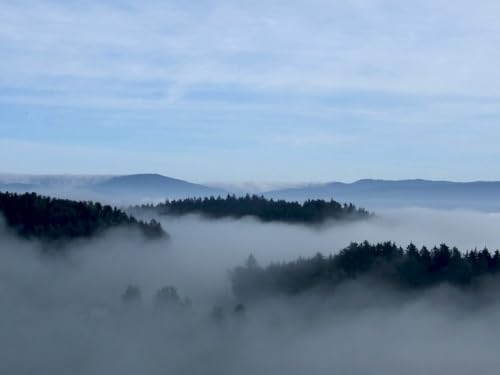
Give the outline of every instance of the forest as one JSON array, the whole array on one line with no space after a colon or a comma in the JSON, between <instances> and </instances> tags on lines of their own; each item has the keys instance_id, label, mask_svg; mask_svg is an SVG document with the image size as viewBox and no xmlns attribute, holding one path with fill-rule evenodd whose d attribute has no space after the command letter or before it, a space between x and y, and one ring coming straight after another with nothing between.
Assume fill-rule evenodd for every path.
<instances>
[{"instance_id":1,"label":"forest","mask_svg":"<svg viewBox=\"0 0 500 375\"><path fill-rule=\"evenodd\" d=\"M374 215L362 208L358 208L352 204L342 204L332 200L328 201L322 200L307 200L303 203L269 199L256 195L247 195L239 197L234 195L227 195L226 197L194 198L171 200L155 205L143 205L135 208L152 210L161 215L183 215L195 213L212 218L241 218L247 216L252 216L264 222L272 222L276 221L290 223L315 224L323 223L327 220L350 220L365 219Z\"/></svg>"},{"instance_id":2,"label":"forest","mask_svg":"<svg viewBox=\"0 0 500 375\"><path fill-rule=\"evenodd\" d=\"M37 239L48 242L90 237L112 228L123 226L135 228L141 232L145 237L150 239L166 237L167 233L163 229L160 223L154 220L146 222L137 219L114 207L93 202L75 201L41 196L34 193L17 194L5 192L0 194L0 213L4 218L7 226L20 236L27 239Z\"/></svg>"},{"instance_id":3,"label":"forest","mask_svg":"<svg viewBox=\"0 0 500 375\"><path fill-rule=\"evenodd\" d=\"M406 290L419 290L443 284L448 284L463 288L472 286L485 277L498 274L500 270L500 251L492 253L487 249L479 250L475 249L462 253L456 247L451 248L445 244L429 249L424 246L419 249L412 243L405 249L391 242L371 244L366 241L361 243L352 243L337 254L326 256L319 254L310 258L301 258L295 261L272 264L262 268L251 254L245 265L234 268L230 274L234 295L243 300L280 295L296 295L309 291L319 291L328 292L345 282L364 279Z\"/></svg>"}]
</instances>

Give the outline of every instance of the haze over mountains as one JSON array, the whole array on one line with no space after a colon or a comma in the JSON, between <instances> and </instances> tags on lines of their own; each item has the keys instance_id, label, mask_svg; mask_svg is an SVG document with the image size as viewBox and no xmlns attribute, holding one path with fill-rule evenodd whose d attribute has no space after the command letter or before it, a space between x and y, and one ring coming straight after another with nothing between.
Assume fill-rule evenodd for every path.
<instances>
[{"instance_id":1,"label":"haze over mountains","mask_svg":"<svg viewBox=\"0 0 500 375\"><path fill-rule=\"evenodd\" d=\"M420 207L454 209L473 209L485 211L500 211L500 181L453 182L449 181L436 181L419 179L407 180L387 180L363 179L352 183L336 182L304 185L280 189L262 191L258 193L270 198L300 201L310 199L333 199L339 202L351 202L359 206L371 209L409 207ZM94 175L0 175L0 191L8 191L21 193L33 191L42 194L78 199L93 199L120 204L161 201L165 199L175 199L192 197L224 196L229 193L239 195L256 192L254 188L246 190L237 185L232 189L230 184L223 187L208 184L203 185L157 174L139 174L115 176Z\"/></svg>"},{"instance_id":2,"label":"haze over mountains","mask_svg":"<svg viewBox=\"0 0 500 375\"><path fill-rule=\"evenodd\" d=\"M172 199L191 197L217 196L227 194L224 190L210 187L156 174L134 174L121 176L65 175L41 175L37 176L23 175L0 175L0 191L7 191L20 193L30 192L75 199L86 199L97 200L119 204L128 204L142 202L160 201L167 198Z\"/></svg>"},{"instance_id":3,"label":"haze over mountains","mask_svg":"<svg viewBox=\"0 0 500 375\"><path fill-rule=\"evenodd\" d=\"M210 196L216 196L226 194L224 190L210 187L156 174L139 174L133 175L117 176L98 183L90 187L94 191L103 194L104 196L113 195L125 200L140 199L150 199L155 200L169 198L201 197Z\"/></svg>"},{"instance_id":4,"label":"haze over mountains","mask_svg":"<svg viewBox=\"0 0 500 375\"><path fill-rule=\"evenodd\" d=\"M353 202L357 205L370 209L384 208L419 207L450 209L473 209L485 211L498 211L500 207L500 181L494 181L458 182L425 180L421 179L403 180L384 180L364 179L352 183L334 182L322 184L315 184L301 187L270 191L264 194L269 197L291 200L318 199L328 199L332 197L341 202Z\"/></svg>"}]
</instances>

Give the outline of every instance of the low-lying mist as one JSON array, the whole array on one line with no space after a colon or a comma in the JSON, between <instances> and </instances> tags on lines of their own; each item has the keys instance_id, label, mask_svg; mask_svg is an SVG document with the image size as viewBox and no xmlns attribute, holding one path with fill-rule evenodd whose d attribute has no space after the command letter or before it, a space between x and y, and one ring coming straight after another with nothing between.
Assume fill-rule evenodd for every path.
<instances>
[{"instance_id":1,"label":"low-lying mist","mask_svg":"<svg viewBox=\"0 0 500 375\"><path fill-rule=\"evenodd\" d=\"M210 220L194 216L158 218L172 237L167 241L146 241L134 233L117 230L95 239L79 241L64 255L44 256L36 243L20 240L2 230L0 240L0 374L50 373L55 374L243 374L266 373L421 374L496 374L500 363L496 354L500 340L493 327L500 325L500 306L494 292L494 280L480 295L471 295L445 286L412 296L377 286L354 282L341 288L328 298L312 295L247 304L244 313L234 314L234 306L240 302L232 297L227 271L243 262L251 252L262 265L318 253L335 253L353 241L393 241L404 246L410 243L431 246L445 242L462 250L477 247L500 248L500 215L473 212L407 209L377 213L377 217L367 221L318 227L280 224L264 224L249 218L238 220ZM164 312L154 309L153 296L161 287L174 285L181 296L192 299L192 306L181 311ZM132 309L123 304L121 297L128 285L138 285L143 301ZM214 306L221 306L216 317L213 312Z\"/></svg>"},{"instance_id":2,"label":"low-lying mist","mask_svg":"<svg viewBox=\"0 0 500 375\"><path fill-rule=\"evenodd\" d=\"M500 226L500 213L488 213L469 211L443 211L415 208L379 212L371 219L349 222L332 222L319 226L272 223L262 223L252 218L211 220L195 216L182 216L176 217L164 216L156 217L172 236L172 247L182 253L197 253L204 254L209 266L211 257L215 258L217 264L226 263L227 267L240 263L251 253L255 255L257 260L265 264L274 261L290 260L302 256L309 256L319 252L326 254L334 253L345 247L351 242L377 242L392 241L404 247L411 242L418 246L424 245L430 247L444 243L462 250L487 247L492 250L500 248L500 238L497 233Z\"/></svg>"}]
</instances>

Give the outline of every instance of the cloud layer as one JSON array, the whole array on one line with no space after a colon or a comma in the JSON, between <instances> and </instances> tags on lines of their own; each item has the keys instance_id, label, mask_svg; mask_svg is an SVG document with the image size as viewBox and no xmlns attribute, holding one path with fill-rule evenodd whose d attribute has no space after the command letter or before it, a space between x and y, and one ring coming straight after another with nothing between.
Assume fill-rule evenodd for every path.
<instances>
[{"instance_id":1,"label":"cloud layer","mask_svg":"<svg viewBox=\"0 0 500 375\"><path fill-rule=\"evenodd\" d=\"M41 79L55 79L50 86L32 88L34 92L52 91L55 95L68 84L87 85L99 84L110 97L115 97L127 84L129 90L147 102L156 102L147 83L164 82L167 95L166 102L177 99L185 88L194 87L234 85L252 89L270 88L309 91L344 89L366 91L394 91L398 93L495 96L499 94L495 71L500 55L494 47L498 41L499 26L494 16L499 10L496 1L482 1L473 7L469 2L427 1L401 4L390 0L342 2L318 0L291 4L282 1L234 3L222 0L187 4L180 2L103 2L4 2L2 6L2 41L10 59L2 59L3 82L19 83Z\"/></svg>"},{"instance_id":2,"label":"cloud layer","mask_svg":"<svg viewBox=\"0 0 500 375\"><path fill-rule=\"evenodd\" d=\"M319 0L305 2L208 0L189 4L179 1L161 3L150 1L103 2L47 1L4 1L0 6L0 102L1 142L11 142L4 154L12 155L15 141L33 145L31 154L42 148L48 160L35 169L34 159L17 161L8 171L56 173L137 173L145 163L133 161L146 154L157 172L198 180L228 180L228 174L241 181L250 179L292 181L340 179L349 180L366 177L407 178L493 179L498 177L484 166L499 157L497 149L500 87L498 42L500 31L495 15L500 11L497 1L485 0L475 4L465 1L423 1L402 3L390 0L344 2ZM85 166L79 149L111 157L90 158ZM57 157L69 147L76 149L74 156ZM328 166L309 167L319 160L330 162ZM119 172L115 160L124 155ZM294 164L301 176L286 168ZM77 170L71 170L73 160Z\"/></svg>"},{"instance_id":3,"label":"cloud layer","mask_svg":"<svg viewBox=\"0 0 500 375\"><path fill-rule=\"evenodd\" d=\"M2 231L0 238L0 322L2 327L0 372L16 375L37 371L64 374L71 373L85 375L109 373L134 374L145 370L148 374L180 373L193 374L315 373L328 374L335 372L361 374L372 372L390 374L409 373L496 374L499 363L497 358L498 336L491 327L499 324L499 306L495 281L490 279L492 288L468 294L445 287L417 295L405 295L371 284L352 283L337 290L331 299L313 295L293 300L278 300L247 305L245 316L233 316L234 301L231 296L226 276L227 269L242 262L251 250L262 263L310 255L316 251L335 252L349 240L366 239L374 241L390 238L404 244L411 238L417 243L431 244L443 240L463 248L479 242L498 247L497 227L498 215L419 210L388 213L382 220L356 225L309 229L298 226L262 224L249 220L212 222L193 217L167 221L172 238L172 242L144 242L129 233L118 231L97 239L76 244L68 256L51 258L41 256L36 244L18 241ZM152 297L159 287L175 284L181 295L193 298L193 308L179 314L153 310ZM134 310L121 304L120 296L129 284L140 285L144 302ZM211 311L215 303L223 308L225 318L214 320Z\"/></svg>"}]
</instances>

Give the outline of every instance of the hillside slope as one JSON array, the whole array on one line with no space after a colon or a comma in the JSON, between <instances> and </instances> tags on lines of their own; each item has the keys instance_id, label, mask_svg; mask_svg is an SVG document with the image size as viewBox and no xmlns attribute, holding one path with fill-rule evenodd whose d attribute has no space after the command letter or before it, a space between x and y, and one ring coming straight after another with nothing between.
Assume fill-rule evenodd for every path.
<instances>
[{"instance_id":1,"label":"hillside slope","mask_svg":"<svg viewBox=\"0 0 500 375\"><path fill-rule=\"evenodd\" d=\"M39 239L47 242L80 238L88 238L112 228L127 227L138 230L147 238L158 238L165 237L166 233L158 222L153 220L147 223L137 219L116 208L98 203L66 200L40 196L34 193L28 193L20 195L13 193L0 193L0 214L5 219L6 225L23 238L32 239Z\"/></svg>"}]
</instances>

